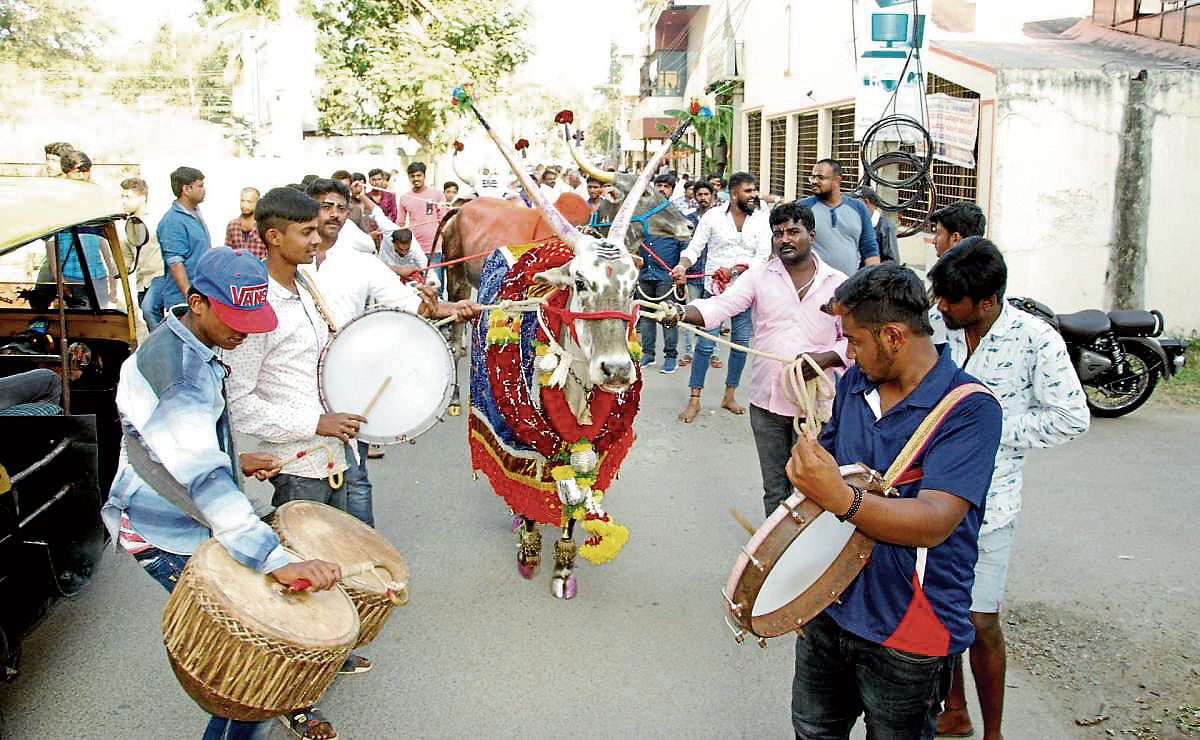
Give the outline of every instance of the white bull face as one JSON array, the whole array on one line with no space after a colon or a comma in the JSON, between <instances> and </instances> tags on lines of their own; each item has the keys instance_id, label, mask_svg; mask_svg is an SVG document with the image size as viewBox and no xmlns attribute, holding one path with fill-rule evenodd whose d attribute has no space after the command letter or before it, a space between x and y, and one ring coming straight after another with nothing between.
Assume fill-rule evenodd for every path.
<instances>
[{"instance_id":1,"label":"white bull face","mask_svg":"<svg viewBox=\"0 0 1200 740\"><path fill-rule=\"evenodd\" d=\"M623 248L589 237L582 237L574 245L575 257L565 265L545 271L535 276L535 281L571 291L567 307L571 312L588 313L611 311L628 312L632 309L638 271L631 255ZM611 392L621 392L628 389L636 379L636 371L627 346L631 324L624 319L614 318L595 319L575 318L574 323L579 349L587 362L589 383ZM571 337L569 329L564 338Z\"/></svg>"}]
</instances>

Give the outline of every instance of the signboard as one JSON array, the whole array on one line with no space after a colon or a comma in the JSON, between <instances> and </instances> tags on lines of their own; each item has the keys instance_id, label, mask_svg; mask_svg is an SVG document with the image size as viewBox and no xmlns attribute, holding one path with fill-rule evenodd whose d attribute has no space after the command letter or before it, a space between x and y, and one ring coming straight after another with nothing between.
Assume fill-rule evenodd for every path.
<instances>
[{"instance_id":1,"label":"signboard","mask_svg":"<svg viewBox=\"0 0 1200 740\"><path fill-rule=\"evenodd\" d=\"M918 12L914 0L859 0L856 4L857 22L855 43L859 53L857 64L859 88L856 98L855 140L860 140L867 129L884 116L893 113L905 114L922 121L922 98L926 84L923 73L919 72L912 58L926 47L926 15ZM917 141L914 131L905 128L880 131L876 139Z\"/></svg>"},{"instance_id":2,"label":"signboard","mask_svg":"<svg viewBox=\"0 0 1200 740\"><path fill-rule=\"evenodd\" d=\"M974 169L976 165L975 150L978 130L979 112L978 100L957 98L941 93L927 96L928 126L934 145L934 157L965 168Z\"/></svg>"}]
</instances>

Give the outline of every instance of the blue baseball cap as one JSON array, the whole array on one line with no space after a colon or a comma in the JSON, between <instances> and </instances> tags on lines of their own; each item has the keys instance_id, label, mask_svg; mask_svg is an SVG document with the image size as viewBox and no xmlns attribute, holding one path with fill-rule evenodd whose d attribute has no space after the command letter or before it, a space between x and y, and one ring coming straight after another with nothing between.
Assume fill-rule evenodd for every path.
<instances>
[{"instance_id":1,"label":"blue baseball cap","mask_svg":"<svg viewBox=\"0 0 1200 740\"><path fill-rule=\"evenodd\" d=\"M270 332L278 325L276 314L267 300L269 277L266 265L249 251L222 246L208 250L198 262L191 286L205 296L220 320L235 331L249 334Z\"/></svg>"}]
</instances>

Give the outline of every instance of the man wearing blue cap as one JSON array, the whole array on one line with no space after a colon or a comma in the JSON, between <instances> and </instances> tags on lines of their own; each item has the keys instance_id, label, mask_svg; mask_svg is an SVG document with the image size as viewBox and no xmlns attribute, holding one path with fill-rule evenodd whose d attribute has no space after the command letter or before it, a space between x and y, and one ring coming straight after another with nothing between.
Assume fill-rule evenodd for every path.
<instances>
[{"instance_id":1,"label":"man wearing blue cap","mask_svg":"<svg viewBox=\"0 0 1200 740\"><path fill-rule=\"evenodd\" d=\"M273 530L258 517L240 485L240 474L266 478L280 468L279 461L267 455L236 455L227 408L224 385L227 369L214 354L214 347L233 350L250 334L272 331L278 321L266 298L268 277L266 266L247 251L225 248L211 249L198 261L185 306L178 306L122 366L116 398L124 435L118 470L101 514L114 540L168 591L172 591L191 553L211 536L218 540L235 560L286 585L303 578L319 591L333 587L341 576L338 565L318 560L292 562ZM260 724L212 717L204 738L250 738ZM315 723L308 737L334 737Z\"/></svg>"}]
</instances>

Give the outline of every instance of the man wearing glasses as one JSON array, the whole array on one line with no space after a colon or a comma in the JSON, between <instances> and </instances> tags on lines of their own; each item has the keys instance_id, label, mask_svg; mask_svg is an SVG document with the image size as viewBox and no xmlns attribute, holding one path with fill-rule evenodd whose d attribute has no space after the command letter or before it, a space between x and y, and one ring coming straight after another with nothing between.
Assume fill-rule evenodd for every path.
<instances>
[{"instance_id":1,"label":"man wearing glasses","mask_svg":"<svg viewBox=\"0 0 1200 740\"><path fill-rule=\"evenodd\" d=\"M864 204L858 199L843 196L841 190L842 166L833 159L822 159L814 165L810 179L813 194L796 202L812 209L816 224L814 249L827 264L849 276L854 274L860 266L880 264L879 251L870 214Z\"/></svg>"}]
</instances>

